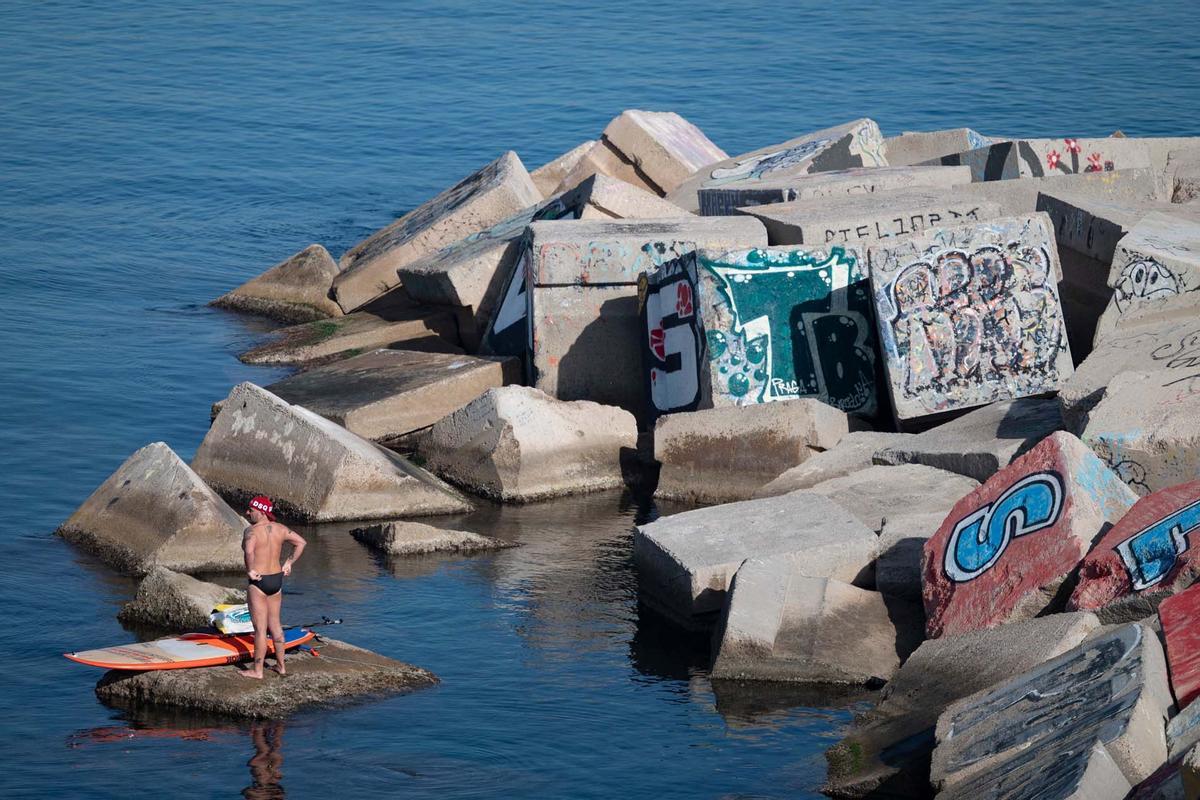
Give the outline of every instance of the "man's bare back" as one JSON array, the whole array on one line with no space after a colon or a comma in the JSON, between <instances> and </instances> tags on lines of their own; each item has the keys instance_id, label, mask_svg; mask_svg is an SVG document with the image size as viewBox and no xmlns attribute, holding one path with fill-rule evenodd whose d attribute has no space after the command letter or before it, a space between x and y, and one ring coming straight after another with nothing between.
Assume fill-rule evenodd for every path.
<instances>
[{"instance_id":1,"label":"man's bare back","mask_svg":"<svg viewBox=\"0 0 1200 800\"><path fill-rule=\"evenodd\" d=\"M281 622L282 587L284 577L289 576L293 565L305 548L306 542L299 534L274 521L273 505L269 498L258 496L251 500L247 514L252 523L244 533L243 545L245 565L249 581L248 602L255 633L254 668L240 673L247 677L262 679L268 631L273 641L277 662L276 671L281 675L286 674L284 663L284 640ZM282 550L285 542L293 545L292 554L281 563Z\"/></svg>"}]
</instances>

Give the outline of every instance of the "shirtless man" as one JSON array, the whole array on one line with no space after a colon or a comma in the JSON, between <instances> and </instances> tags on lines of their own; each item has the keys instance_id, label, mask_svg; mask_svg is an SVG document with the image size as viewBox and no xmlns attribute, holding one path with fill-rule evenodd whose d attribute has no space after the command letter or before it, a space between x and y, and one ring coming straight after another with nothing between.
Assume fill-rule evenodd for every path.
<instances>
[{"instance_id":1,"label":"shirtless man","mask_svg":"<svg viewBox=\"0 0 1200 800\"><path fill-rule=\"evenodd\" d=\"M247 516L252 524L244 533L243 546L246 570L249 579L248 600L255 636L253 669L242 671L241 675L249 678L262 679L266 650L266 641L268 630L273 641L277 662L276 671L281 675L286 674L284 660L284 637L281 622L282 585L284 577L290 575L293 564L298 560L307 544L302 537L282 524L276 523L273 511L273 503L268 497L259 495L250 500ZM282 547L285 542L293 544L291 556L281 564Z\"/></svg>"}]
</instances>

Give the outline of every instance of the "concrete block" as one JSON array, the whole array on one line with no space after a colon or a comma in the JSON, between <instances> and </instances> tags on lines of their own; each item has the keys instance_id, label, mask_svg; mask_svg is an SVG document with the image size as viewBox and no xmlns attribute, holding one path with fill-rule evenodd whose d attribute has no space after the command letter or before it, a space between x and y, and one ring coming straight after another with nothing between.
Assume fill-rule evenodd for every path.
<instances>
[{"instance_id":1,"label":"concrete block","mask_svg":"<svg viewBox=\"0 0 1200 800\"><path fill-rule=\"evenodd\" d=\"M301 406L292 405L254 384L243 383L233 388L197 451L191 467L216 490L228 496L246 499L261 492L273 498L278 512L287 517L316 521L348 520L458 513L471 510L471 503L433 475Z\"/></svg>"},{"instance_id":2,"label":"concrete block","mask_svg":"<svg viewBox=\"0 0 1200 800\"><path fill-rule=\"evenodd\" d=\"M759 248L751 250L705 249L649 272L641 293L648 345L645 351L648 394L656 413L735 405L742 406L809 396L847 412L869 417L877 412L878 363L864 266L855 250L840 248L826 250Z\"/></svg>"},{"instance_id":3,"label":"concrete block","mask_svg":"<svg viewBox=\"0 0 1200 800\"><path fill-rule=\"evenodd\" d=\"M846 197L881 194L886 191L914 190L920 188L943 191L971 182L970 170L965 167L867 167L806 174L784 175L755 180L744 180L722 185L701 187L698 193L701 216L733 215L743 208L747 210L764 205L823 199L835 202Z\"/></svg>"},{"instance_id":4,"label":"concrete block","mask_svg":"<svg viewBox=\"0 0 1200 800\"><path fill-rule=\"evenodd\" d=\"M1009 680L952 704L938 719L937 746L932 759L931 782L955 797L1001 797L1005 798L1119 796L1154 772L1167 758L1164 727L1171 700L1161 646L1153 632L1133 623L1097 634L1070 651ZM1092 753L1094 744L1102 745L1126 782L1106 789L1083 776L1112 770L1098 770ZM1080 784L1104 793L1083 796Z\"/></svg>"},{"instance_id":5,"label":"concrete block","mask_svg":"<svg viewBox=\"0 0 1200 800\"><path fill-rule=\"evenodd\" d=\"M987 776L938 792L939 800L978 800L982 798L1025 798L1043 800L1124 800L1132 787L1106 748L1098 742L1088 748L1087 743L1081 743L1081 749L1073 750L1035 766L1022 764L1024 768L1005 774L1001 781L994 782ZM1052 772L1043 771L1045 767L1052 767Z\"/></svg>"},{"instance_id":6,"label":"concrete block","mask_svg":"<svg viewBox=\"0 0 1200 800\"><path fill-rule=\"evenodd\" d=\"M747 559L735 573L717 632L718 649L712 671L713 678L865 685L879 685L888 680L920 640L906 623L903 609L890 608L883 595L832 579L805 577L797 558Z\"/></svg>"},{"instance_id":7,"label":"concrete block","mask_svg":"<svg viewBox=\"0 0 1200 800\"><path fill-rule=\"evenodd\" d=\"M885 138L885 152L889 165L902 166L918 164L945 156L989 146L993 143L991 139L969 128L952 129L924 132L905 132L900 135Z\"/></svg>"},{"instance_id":8,"label":"concrete block","mask_svg":"<svg viewBox=\"0 0 1200 800\"><path fill-rule=\"evenodd\" d=\"M563 402L535 389L512 386L488 391L474 401L434 424L419 447L430 469L473 492L504 502L527 502L551 497L623 487L624 483L620 463L621 450L637 448L637 428L633 416L622 410L587 401Z\"/></svg>"},{"instance_id":9,"label":"concrete block","mask_svg":"<svg viewBox=\"0 0 1200 800\"><path fill-rule=\"evenodd\" d=\"M1166 727L1166 734L1169 756L1172 761L1177 761L1200 742L1200 704L1192 703L1179 709L1178 713L1169 720Z\"/></svg>"},{"instance_id":10,"label":"concrete block","mask_svg":"<svg viewBox=\"0 0 1200 800\"><path fill-rule=\"evenodd\" d=\"M1191 585L1200 575L1200 548L1192 548L1192 536L1200 527L1200 480L1160 490L1139 499L1132 507L1100 540L1082 562L1078 582L1068 602L1068 609L1094 610L1108 621L1125 621L1151 616L1162 599Z\"/></svg>"},{"instance_id":11,"label":"concrete block","mask_svg":"<svg viewBox=\"0 0 1200 800\"><path fill-rule=\"evenodd\" d=\"M602 136L625 155L645 178L657 188L659 194L668 194L698 170L708 165L728 159L728 155L708 139L701 130L676 113L626 110L607 125Z\"/></svg>"},{"instance_id":12,"label":"concrete block","mask_svg":"<svg viewBox=\"0 0 1200 800\"><path fill-rule=\"evenodd\" d=\"M313 368L269 385L266 389L288 403L299 405L337 423L358 436L375 441L389 440L428 426L472 401L489 389L519 380L518 363L507 359L487 359L461 355L378 349L370 352Z\"/></svg>"},{"instance_id":13,"label":"concrete block","mask_svg":"<svg viewBox=\"0 0 1200 800\"><path fill-rule=\"evenodd\" d=\"M879 543L879 554L876 561L876 589L884 595L918 601L922 598L922 579L924 546L943 523L946 513L942 510L930 512L910 512L906 509L898 507L883 517Z\"/></svg>"},{"instance_id":14,"label":"concrete block","mask_svg":"<svg viewBox=\"0 0 1200 800\"><path fill-rule=\"evenodd\" d=\"M699 211L699 190L703 187L725 187L738 182L762 180L851 168L887 166L882 135L876 123L864 118L838 126L810 133L782 143L762 148L727 159L700 169L667 195L668 200L690 211Z\"/></svg>"},{"instance_id":15,"label":"concrete block","mask_svg":"<svg viewBox=\"0 0 1200 800\"><path fill-rule=\"evenodd\" d=\"M924 164L965 165L971 167L973 180L977 182L1060 175L1106 172L1136 168L1151 168L1150 153L1142 140L1110 138L1099 139L1027 139L1002 142L930 160Z\"/></svg>"},{"instance_id":16,"label":"concrete block","mask_svg":"<svg viewBox=\"0 0 1200 800\"><path fill-rule=\"evenodd\" d=\"M304 322L342 315L342 308L328 297L332 283L340 271L338 265L323 246L314 244L270 268L260 275L212 301L210 305L261 315L286 323Z\"/></svg>"},{"instance_id":17,"label":"concrete block","mask_svg":"<svg viewBox=\"0 0 1200 800\"><path fill-rule=\"evenodd\" d=\"M811 246L862 245L870 241L922 232L926 227L986 219L1001 214L997 203L968 199L956 199L952 193L923 189L899 189L868 194L759 205L739 210L761 220L767 229L771 245L807 245ZM888 168L862 171L869 173L890 172ZM816 180L820 175L806 179Z\"/></svg>"},{"instance_id":18,"label":"concrete block","mask_svg":"<svg viewBox=\"0 0 1200 800\"><path fill-rule=\"evenodd\" d=\"M869 585L877 540L873 532L831 500L818 495L800 492L779 497L725 504L668 516L638 527L634 535L634 556L642 598L680 625L693 629L708 627L722 607L731 579L743 561L749 558L783 558L794 554L801 572L808 577L831 578L858 585Z\"/></svg>"},{"instance_id":19,"label":"concrete block","mask_svg":"<svg viewBox=\"0 0 1200 800\"><path fill-rule=\"evenodd\" d=\"M658 194L658 188L645 174L641 172L633 161L608 140L602 137L580 158L562 180L556 189L556 193L567 191L593 175L600 174L626 183L648 192Z\"/></svg>"},{"instance_id":20,"label":"concrete block","mask_svg":"<svg viewBox=\"0 0 1200 800\"><path fill-rule=\"evenodd\" d=\"M1147 300L1188 293L1200 288L1200 219L1193 214L1152 212L1143 217L1117 245L1108 282L1114 291L1113 298L1105 316L1122 314ZM1103 319L1098 327L1107 327Z\"/></svg>"},{"instance_id":21,"label":"concrete block","mask_svg":"<svg viewBox=\"0 0 1200 800\"><path fill-rule=\"evenodd\" d=\"M929 637L964 633L1061 609L1066 598L1057 596L1064 581L1073 573L1101 532L1118 521L1134 503L1137 496L1081 442L1068 432L1052 434L957 503L937 532L925 545L923 592Z\"/></svg>"},{"instance_id":22,"label":"concrete block","mask_svg":"<svg viewBox=\"0 0 1200 800\"><path fill-rule=\"evenodd\" d=\"M389 347L451 353L460 351L456 316L452 310L424 308L414 310L392 319L365 312L357 312L332 319L305 323L273 332L271 340L239 355L239 360L249 364L301 364L350 357L368 350Z\"/></svg>"},{"instance_id":23,"label":"concrete block","mask_svg":"<svg viewBox=\"0 0 1200 800\"><path fill-rule=\"evenodd\" d=\"M1002 215L1015 216L1037 211L1038 194L1072 191L1114 201L1135 200L1154 200L1158 198L1155 175L1152 169L1119 169L1113 172L1105 172L1047 176L1040 178L1023 178L1019 180L977 182L955 187L955 196L999 203Z\"/></svg>"},{"instance_id":24,"label":"concrete block","mask_svg":"<svg viewBox=\"0 0 1200 800\"><path fill-rule=\"evenodd\" d=\"M1184 204L1189 203L1200 197L1200 143L1195 147L1170 151L1166 171L1166 190L1164 198L1175 204Z\"/></svg>"},{"instance_id":25,"label":"concrete block","mask_svg":"<svg viewBox=\"0 0 1200 800\"><path fill-rule=\"evenodd\" d=\"M1024 398L994 403L974 410L956 419L878 450L874 456L874 462L880 464L922 464L973 478L982 483L1050 434L1063 428L1061 409L1056 398Z\"/></svg>"},{"instance_id":26,"label":"concrete block","mask_svg":"<svg viewBox=\"0 0 1200 800\"><path fill-rule=\"evenodd\" d=\"M412 521L392 521L353 529L349 532L358 541L389 556L401 556L424 555L434 553L454 553L464 555L516 547L516 543L466 531L450 530Z\"/></svg>"},{"instance_id":27,"label":"concrete block","mask_svg":"<svg viewBox=\"0 0 1200 800\"><path fill-rule=\"evenodd\" d=\"M545 198L552 197L565 176L570 172L585 154L596 144L596 140L588 140L538 168L529 172L530 177L534 184Z\"/></svg>"},{"instance_id":28,"label":"concrete block","mask_svg":"<svg viewBox=\"0 0 1200 800\"><path fill-rule=\"evenodd\" d=\"M244 603L246 592L195 579L191 576L162 567L154 567L139 584L135 598L121 608L117 618L124 624L146 626L163 630L184 631L211 627L210 612L218 605L224 603Z\"/></svg>"},{"instance_id":29,"label":"concrete block","mask_svg":"<svg viewBox=\"0 0 1200 800\"><path fill-rule=\"evenodd\" d=\"M749 499L757 490L789 468L804 461L811 453L833 447L850 430L846 414L814 399L799 399L768 405L720 408L664 415L658 419L654 433L655 459L661 463L656 497L707 503L718 503Z\"/></svg>"},{"instance_id":30,"label":"concrete block","mask_svg":"<svg viewBox=\"0 0 1200 800\"><path fill-rule=\"evenodd\" d=\"M342 270L333 281L333 295L343 312L353 311L398 285L397 268L495 224L542 200L542 195L533 183L517 155L510 150L499 158L349 249L339 261Z\"/></svg>"},{"instance_id":31,"label":"concrete block","mask_svg":"<svg viewBox=\"0 0 1200 800\"><path fill-rule=\"evenodd\" d=\"M929 783L929 759L935 745L934 730L938 716L950 703L1010 679L1076 647L1100 625L1091 613L1074 613L1027 620L990 629L925 641L912 653L884 688L877 706L857 718L846 739L826 752L830 768L825 793L835 797L860 797L882 795L921 797L933 796Z\"/></svg>"},{"instance_id":32,"label":"concrete block","mask_svg":"<svg viewBox=\"0 0 1200 800\"><path fill-rule=\"evenodd\" d=\"M248 523L232 509L164 443L158 442L145 446L129 457L56 531L63 538L97 555L108 564L127 573L144 574L159 565L178 572L226 572L242 570L241 538Z\"/></svg>"},{"instance_id":33,"label":"concrete block","mask_svg":"<svg viewBox=\"0 0 1200 800\"><path fill-rule=\"evenodd\" d=\"M805 491L828 497L849 511L872 530L878 532L883 529L885 519L897 513L928 512L944 518L959 501L978 487L979 482L971 478L918 464L908 464L901 466L871 466L864 470L816 484Z\"/></svg>"},{"instance_id":34,"label":"concrete block","mask_svg":"<svg viewBox=\"0 0 1200 800\"><path fill-rule=\"evenodd\" d=\"M514 279L515 266L521 257L523 235L528 225L536 221L579 219L660 218L693 216L653 194L616 179L598 173L571 189L436 252L400 267L397 272L406 292L418 301L430 304L468 308L473 325L463 338L471 350L477 349L482 335L495 314L508 282ZM524 275L517 275L520 286Z\"/></svg>"},{"instance_id":35,"label":"concrete block","mask_svg":"<svg viewBox=\"0 0 1200 800\"><path fill-rule=\"evenodd\" d=\"M811 454L805 461L787 470L757 491L755 497L768 497L808 488L822 482L847 475L871 467L875 452L903 441L912 434L865 431L847 433L834 447L825 451Z\"/></svg>"},{"instance_id":36,"label":"concrete block","mask_svg":"<svg viewBox=\"0 0 1200 800\"><path fill-rule=\"evenodd\" d=\"M302 708L333 702L343 706L352 698L396 694L438 684L438 678L428 671L322 635L320 644L313 646L319 655L301 651L286 655L287 676L283 677L267 669L262 680L247 680L239 674L239 666L216 666L199 669L157 670L144 672L108 671L96 685L96 695L104 703L121 707L143 707L147 705L242 718L281 719Z\"/></svg>"},{"instance_id":37,"label":"concrete block","mask_svg":"<svg viewBox=\"0 0 1200 800\"><path fill-rule=\"evenodd\" d=\"M1187 708L1200 694L1200 620L1200 587L1195 587L1163 600L1158 609L1158 616L1161 623L1172 689L1179 708Z\"/></svg>"},{"instance_id":38,"label":"concrete block","mask_svg":"<svg viewBox=\"0 0 1200 800\"><path fill-rule=\"evenodd\" d=\"M1200 432L1195 425L1200 411L1200 397L1192 389L1196 375L1193 371L1176 378L1178 369L1140 372L1126 372L1112 379L1105 391L1104 397L1090 412L1081 438L1141 496L1193 479L1200 474Z\"/></svg>"},{"instance_id":39,"label":"concrete block","mask_svg":"<svg viewBox=\"0 0 1200 800\"><path fill-rule=\"evenodd\" d=\"M1058 256L1048 218L1043 213L948 228L938 228L867 249L884 366L896 417L901 423L936 413L1055 390L1073 371L1054 275Z\"/></svg>"},{"instance_id":40,"label":"concrete block","mask_svg":"<svg viewBox=\"0 0 1200 800\"><path fill-rule=\"evenodd\" d=\"M1046 212L1053 223L1057 244L1107 264L1112 263L1117 243L1145 217L1152 212L1169 212L1177 208L1163 201L1131 198L1113 199L1063 188L1039 192L1036 210Z\"/></svg>"}]
</instances>

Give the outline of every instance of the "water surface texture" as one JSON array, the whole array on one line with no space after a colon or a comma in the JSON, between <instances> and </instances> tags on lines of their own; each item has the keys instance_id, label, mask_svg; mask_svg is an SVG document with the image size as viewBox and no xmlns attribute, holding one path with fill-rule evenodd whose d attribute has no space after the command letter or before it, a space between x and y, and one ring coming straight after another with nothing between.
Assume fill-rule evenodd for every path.
<instances>
[{"instance_id":1,"label":"water surface texture","mask_svg":"<svg viewBox=\"0 0 1200 800\"><path fill-rule=\"evenodd\" d=\"M531 168L591 137L625 107L679 111L732 154L861 116L873 116L887 133L970 125L985 133L1034 135L1193 134L1200 82L1193 3L787 4L753 2L344 4L8 3L0 6L0 265L6 303L0 319L0 533L4 553L0 597L8 625L0 644L0 792L7 796L126 797L148 791L176 796L320 797L794 797L812 795L825 775L822 754L854 707L810 693L712 686L704 653L639 613L630 560L631 525L657 511L617 493L497 513L491 507L450 523L518 540L524 547L476 558L387 563L349 539L345 526L321 528L286 597L289 622L324 613L347 618L339 637L434 670L444 683L417 694L298 714L282 724L258 725L106 708L92 694L98 672L63 660L60 652L127 640L114 615L135 587L50 534L134 449L161 439L189 459L205 432L210 404L241 379L265 384L285 373L235 361L270 325L205 307L207 301L313 241L335 254L512 147Z\"/></svg>"}]
</instances>

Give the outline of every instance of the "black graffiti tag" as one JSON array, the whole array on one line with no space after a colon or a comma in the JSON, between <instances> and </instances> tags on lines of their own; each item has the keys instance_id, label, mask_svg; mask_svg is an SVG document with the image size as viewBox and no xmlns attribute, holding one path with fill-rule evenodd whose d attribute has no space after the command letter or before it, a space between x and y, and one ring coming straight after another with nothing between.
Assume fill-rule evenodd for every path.
<instances>
[{"instance_id":1,"label":"black graffiti tag","mask_svg":"<svg viewBox=\"0 0 1200 800\"><path fill-rule=\"evenodd\" d=\"M1171 343L1160 346L1151 351L1151 357L1154 361L1163 362L1165 367L1169 369L1194 369L1200 367L1200 328L1184 335L1177 344ZM1200 372L1197 372L1163 383L1163 387L1200 377Z\"/></svg>"}]
</instances>

